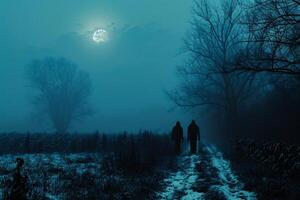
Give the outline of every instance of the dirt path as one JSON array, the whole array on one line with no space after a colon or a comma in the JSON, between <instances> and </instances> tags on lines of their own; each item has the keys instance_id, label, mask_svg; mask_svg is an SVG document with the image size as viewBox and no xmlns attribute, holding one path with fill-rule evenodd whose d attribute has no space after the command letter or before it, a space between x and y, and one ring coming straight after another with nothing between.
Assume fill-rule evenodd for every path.
<instances>
[{"instance_id":1,"label":"dirt path","mask_svg":"<svg viewBox=\"0 0 300 200\"><path fill-rule=\"evenodd\" d=\"M165 190L158 194L158 199L165 199L198 200L212 200L210 199L219 200L217 199L226 200L255 200L256 198L254 193L243 190L243 184L239 181L237 176L232 171L229 162L224 159L222 153L217 150L213 145L204 145L198 155L188 155L188 153L181 155L178 159L179 169L175 172L170 174L169 177L164 180Z\"/></svg>"}]
</instances>

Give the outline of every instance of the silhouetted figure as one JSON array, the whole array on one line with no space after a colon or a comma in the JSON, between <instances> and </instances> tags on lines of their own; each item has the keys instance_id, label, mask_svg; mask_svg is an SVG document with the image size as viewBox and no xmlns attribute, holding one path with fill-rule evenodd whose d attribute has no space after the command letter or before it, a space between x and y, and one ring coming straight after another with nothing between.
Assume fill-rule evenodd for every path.
<instances>
[{"instance_id":1,"label":"silhouetted figure","mask_svg":"<svg viewBox=\"0 0 300 200\"><path fill-rule=\"evenodd\" d=\"M197 142L200 141L200 130L198 126L197 125L194 120L193 120L189 126L188 129L188 140L190 143L190 150L192 154L195 154L197 150Z\"/></svg>"},{"instance_id":2,"label":"silhouetted figure","mask_svg":"<svg viewBox=\"0 0 300 200\"><path fill-rule=\"evenodd\" d=\"M7 200L27 200L27 193L28 189L27 184L27 176L21 173L21 170L24 164L24 160L21 158L17 158L16 161L16 168L13 173L13 177L12 181L8 180L8 185L9 189L8 190L5 194L4 199Z\"/></svg>"},{"instance_id":3,"label":"silhouetted figure","mask_svg":"<svg viewBox=\"0 0 300 200\"><path fill-rule=\"evenodd\" d=\"M172 139L175 143L175 153L178 154L181 152L181 144L183 140L183 128L181 126L179 121L177 121L176 125L173 127L172 132Z\"/></svg>"}]
</instances>

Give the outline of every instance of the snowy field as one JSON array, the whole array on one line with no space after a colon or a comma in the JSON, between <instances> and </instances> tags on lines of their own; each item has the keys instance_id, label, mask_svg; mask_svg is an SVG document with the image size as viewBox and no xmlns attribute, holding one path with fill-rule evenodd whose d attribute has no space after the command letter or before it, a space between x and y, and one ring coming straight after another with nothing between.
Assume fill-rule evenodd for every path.
<instances>
[{"instance_id":1,"label":"snowy field","mask_svg":"<svg viewBox=\"0 0 300 200\"><path fill-rule=\"evenodd\" d=\"M51 200L66 199L101 199L107 199L111 198L111 192L122 193L120 188L124 187L124 183L128 183L129 176L125 177L119 176L114 172L110 173L105 172L105 167L103 158L98 154L26 154L21 156L25 161L25 168L24 172L28 174L29 178L29 183L33 186L30 192L31 199L47 199ZM158 191L153 191L157 199L163 199L200 200L205 199L209 200L213 199L236 200L256 200L256 195L252 192L243 189L243 184L232 170L229 162L223 158L222 154L213 145L205 145L198 155L190 155L186 152L177 158L178 168L174 171L170 171L167 176L161 178L161 189ZM0 156L0 182L2 182L10 176L12 171L15 167L14 160L20 156L12 155ZM131 184L141 187L146 184L139 180ZM122 196L115 197L112 199L122 199ZM104 191L110 191L106 195Z\"/></svg>"},{"instance_id":2,"label":"snowy field","mask_svg":"<svg viewBox=\"0 0 300 200\"><path fill-rule=\"evenodd\" d=\"M66 155L60 154L26 154L24 155L6 155L0 157L0 181L3 185L3 181L11 176L11 174L15 167L15 161L17 157L22 157L25 161L25 167L24 172L28 174L29 180L29 184L34 186L31 191L32 198L36 197L41 199L45 197L48 199L59 199L64 196L64 192L63 188L70 186L74 180L71 178L80 177L86 177L89 175L95 177L100 176L101 172L101 167L100 163L102 158L97 154L70 154ZM1 196L3 187L1 188Z\"/></svg>"},{"instance_id":3,"label":"snowy field","mask_svg":"<svg viewBox=\"0 0 300 200\"><path fill-rule=\"evenodd\" d=\"M58 199L63 200L132 199L153 199L156 191L160 191L161 188L159 183L165 178L169 170L176 168L176 160L173 154L173 145L168 135L154 134L146 131L138 134L128 134L126 133L117 135L93 134L72 134L61 137L55 137L51 134L12 134L1 135L0 140L0 145L3 151L0 157L0 195L2 195L3 185L9 185L7 180L12 178L12 173L15 168L15 161L18 156L25 160L24 171L29 176L28 186L30 190L29 195L30 200ZM64 152L91 152L89 153L82 153L70 154ZM24 154L21 152L36 152L40 154Z\"/></svg>"}]
</instances>

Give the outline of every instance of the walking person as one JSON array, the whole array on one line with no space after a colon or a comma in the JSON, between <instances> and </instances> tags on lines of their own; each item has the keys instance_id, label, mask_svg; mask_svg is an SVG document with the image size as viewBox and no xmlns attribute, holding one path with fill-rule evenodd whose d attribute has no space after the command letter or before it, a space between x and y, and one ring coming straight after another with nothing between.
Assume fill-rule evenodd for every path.
<instances>
[{"instance_id":1,"label":"walking person","mask_svg":"<svg viewBox=\"0 0 300 200\"><path fill-rule=\"evenodd\" d=\"M183 140L183 128L181 126L179 121L177 121L176 125L173 127L172 132L172 140L174 141L175 145L175 152L176 154L180 154L181 150L181 144Z\"/></svg>"},{"instance_id":2,"label":"walking person","mask_svg":"<svg viewBox=\"0 0 300 200\"><path fill-rule=\"evenodd\" d=\"M188 140L190 143L190 150L191 154L195 154L197 151L197 144L200 140L200 130L195 121L193 119L192 121L188 128Z\"/></svg>"}]
</instances>

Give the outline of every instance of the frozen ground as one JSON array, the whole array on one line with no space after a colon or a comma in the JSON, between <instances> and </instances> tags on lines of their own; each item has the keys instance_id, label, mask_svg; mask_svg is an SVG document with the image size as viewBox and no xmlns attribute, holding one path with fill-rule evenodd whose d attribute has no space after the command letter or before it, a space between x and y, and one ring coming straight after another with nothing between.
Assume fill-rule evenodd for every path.
<instances>
[{"instance_id":1,"label":"frozen ground","mask_svg":"<svg viewBox=\"0 0 300 200\"><path fill-rule=\"evenodd\" d=\"M25 172L30 175L30 184L34 186L34 192L37 194L43 194L47 199L51 200L66 199L66 194L68 197L70 193L78 192L77 196L84 194L90 194L94 193L96 199L101 199L106 190L113 187L113 191L123 193L120 189L124 183L129 183L125 176L121 182L115 174L105 175L101 165L102 161L102 157L97 154L29 154L20 156L25 159L26 167ZM213 145L206 145L201 148L200 154L190 156L187 152L178 157L178 169L170 173L162 182L162 191L157 193L157 199L203 200L214 200L218 199L231 200L255 200L257 196L253 193L243 189L243 184L232 170L229 162L223 158L223 155ZM19 156L12 155L0 156L0 183L11 175L11 173L15 166L14 160ZM0 199L2 199L2 189L0 186ZM112 198L109 195L106 199ZM123 199L121 197L114 199ZM101 189L102 193L98 190ZM89 197L84 198L89 199Z\"/></svg>"},{"instance_id":2,"label":"frozen ground","mask_svg":"<svg viewBox=\"0 0 300 200\"><path fill-rule=\"evenodd\" d=\"M25 166L24 173L28 174L30 184L34 185L34 189L33 193L45 193L46 198L55 200L59 198L62 194L62 187L65 187L66 180L70 181L70 176L81 176L85 174L98 175L100 170L100 163L101 157L97 154L30 154L25 154L23 155L6 155L0 157L0 199L2 199L2 193L4 180L11 177L12 172L15 167L15 161L17 157L22 157L25 161Z\"/></svg>"},{"instance_id":3,"label":"frozen ground","mask_svg":"<svg viewBox=\"0 0 300 200\"><path fill-rule=\"evenodd\" d=\"M191 156L187 155L183 155L182 157L178 159L179 166L179 170L176 172L172 174L167 178L164 180L166 187L165 191L161 192L163 193L158 194L160 198L165 199L201 199L201 198L203 194L198 192L193 191L192 187L195 183L198 178L198 174L195 169L196 166L200 161L201 160L199 155L193 155Z\"/></svg>"},{"instance_id":4,"label":"frozen ground","mask_svg":"<svg viewBox=\"0 0 300 200\"><path fill-rule=\"evenodd\" d=\"M237 200L242 199L249 200L253 200L257 199L255 193L247 191L243 189L243 183L239 181L237 176L235 175L231 169L229 161L225 160L221 152L217 151L216 147L215 147L211 145L206 147L209 154L210 154L212 167L213 167L217 170L218 178L221 184L213 186L214 187L218 190L221 191L228 200Z\"/></svg>"},{"instance_id":5,"label":"frozen ground","mask_svg":"<svg viewBox=\"0 0 300 200\"><path fill-rule=\"evenodd\" d=\"M89 200L96 199L107 200L114 199L118 200L125 199L147 199L154 199L149 197L155 196L154 190L160 186L157 183L163 179L163 173L156 173L158 172L140 174L137 172L129 175L124 169L119 167L114 154L109 153L104 155L83 153L84 154L38 154L10 155L0 156L0 199L2 199L4 182L9 179L12 179L13 170L15 169L15 161L17 157L22 157L25 161L25 168L22 173L27 173L29 178L28 182L29 190L27 194L29 200Z\"/></svg>"},{"instance_id":6,"label":"frozen ground","mask_svg":"<svg viewBox=\"0 0 300 200\"><path fill-rule=\"evenodd\" d=\"M178 158L179 166L178 171L170 174L169 177L164 180L165 190L157 194L159 199L179 199L183 200L198 199L216 199L239 200L256 200L256 195L252 192L250 192L243 189L243 183L241 183L231 169L229 162L224 159L222 153L218 151L213 145L205 145L199 155L189 155L185 153Z\"/></svg>"}]
</instances>

